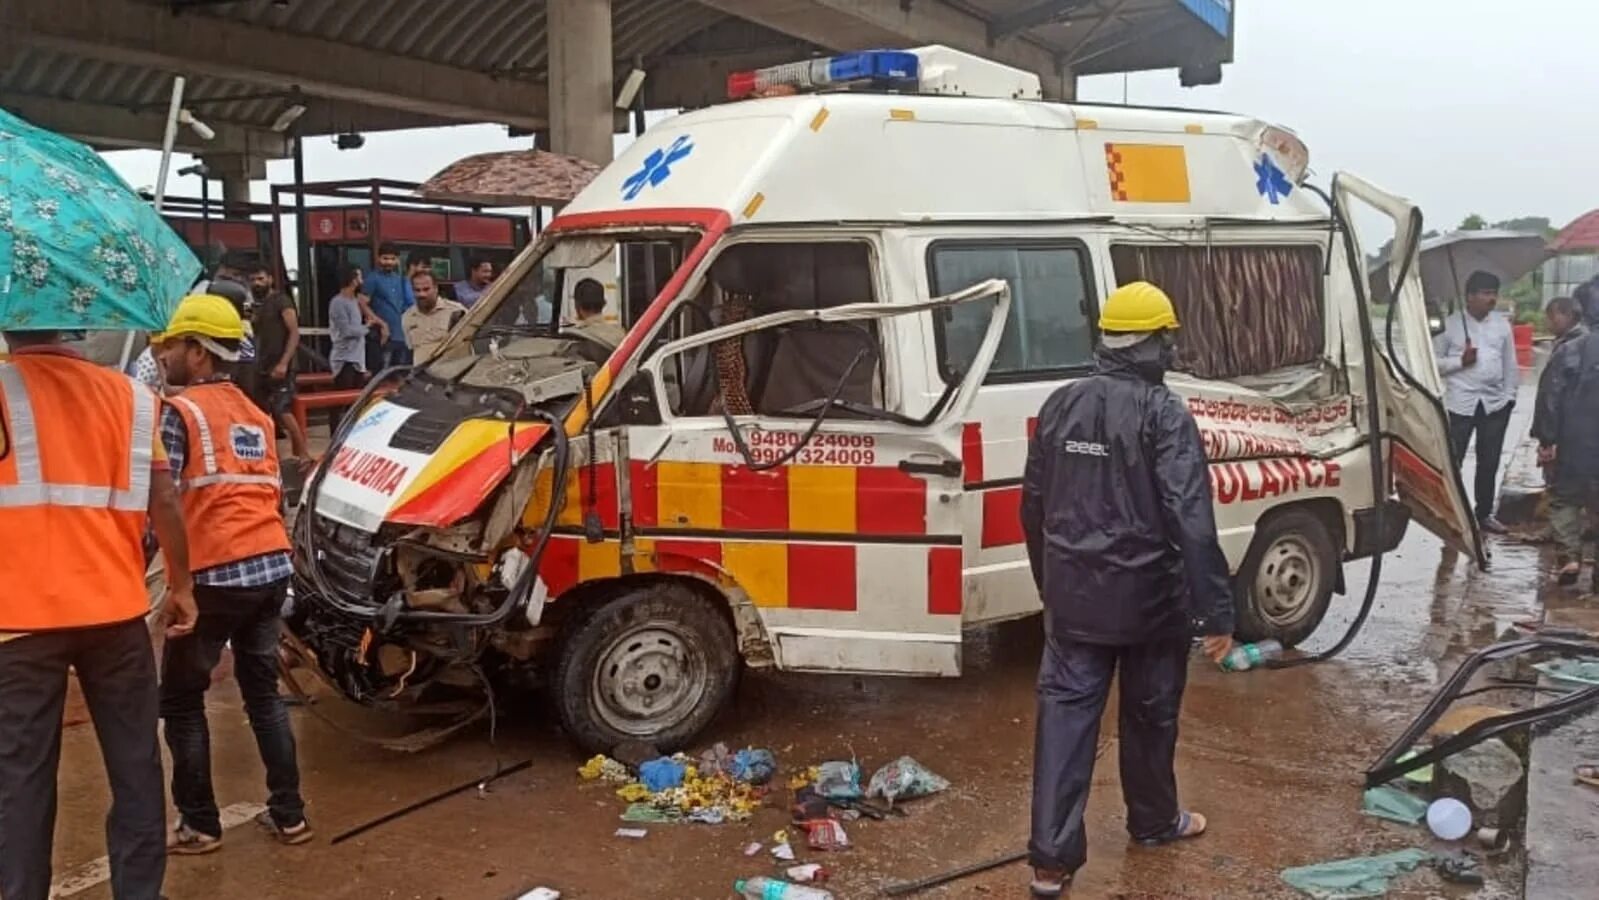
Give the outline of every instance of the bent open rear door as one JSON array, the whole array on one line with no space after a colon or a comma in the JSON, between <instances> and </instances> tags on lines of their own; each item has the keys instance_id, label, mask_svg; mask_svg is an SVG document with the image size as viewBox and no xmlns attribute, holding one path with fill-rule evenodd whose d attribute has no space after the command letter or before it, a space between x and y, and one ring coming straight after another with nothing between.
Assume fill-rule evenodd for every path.
<instances>
[{"instance_id":1,"label":"bent open rear door","mask_svg":"<svg viewBox=\"0 0 1599 900\"><path fill-rule=\"evenodd\" d=\"M1373 319L1374 339L1383 364L1376 367L1383 412L1382 428L1388 440L1388 459L1395 489L1416 520L1457 550L1471 555L1481 567L1486 564L1477 525L1450 450L1447 414L1442 402L1444 386L1436 364L1417 259L1417 246L1421 232L1421 214L1415 205L1346 173L1337 173L1334 184L1334 199L1348 220L1353 201L1358 201L1394 222L1394 235L1388 272L1401 279L1392 292L1393 300L1386 322ZM1354 239L1358 265L1364 266L1364 255ZM1363 269L1356 279L1362 284L1368 283Z\"/></svg>"}]
</instances>

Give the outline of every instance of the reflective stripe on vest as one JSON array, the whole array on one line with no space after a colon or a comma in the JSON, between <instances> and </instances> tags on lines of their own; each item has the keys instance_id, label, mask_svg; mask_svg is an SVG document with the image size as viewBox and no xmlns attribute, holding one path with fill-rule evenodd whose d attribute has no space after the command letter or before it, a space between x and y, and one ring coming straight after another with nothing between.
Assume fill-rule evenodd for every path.
<instances>
[{"instance_id":1,"label":"reflective stripe on vest","mask_svg":"<svg viewBox=\"0 0 1599 900\"><path fill-rule=\"evenodd\" d=\"M198 433L204 475L180 480L183 488L197 488L220 484L254 484L281 487L281 482L277 477L266 475L222 473L218 471L217 456L209 422L199 405L188 398L178 396L171 398L172 402L181 404L193 417Z\"/></svg>"},{"instance_id":2,"label":"reflective stripe on vest","mask_svg":"<svg viewBox=\"0 0 1599 900\"><path fill-rule=\"evenodd\" d=\"M148 507L157 407L155 396L129 379L127 385L133 396L132 443L129 459L128 488L122 491L109 486L48 483L44 481L36 418L24 380L14 365L0 365L0 392L9 415L11 449L15 456L17 484L0 486L0 509L46 505L69 507L102 508L124 511L142 512Z\"/></svg>"}]
</instances>

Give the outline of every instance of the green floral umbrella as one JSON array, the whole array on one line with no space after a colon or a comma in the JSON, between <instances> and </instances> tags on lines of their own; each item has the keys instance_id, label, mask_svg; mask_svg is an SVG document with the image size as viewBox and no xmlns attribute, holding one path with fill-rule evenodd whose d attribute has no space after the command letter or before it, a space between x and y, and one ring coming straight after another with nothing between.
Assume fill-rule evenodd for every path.
<instances>
[{"instance_id":1,"label":"green floral umbrella","mask_svg":"<svg viewBox=\"0 0 1599 900\"><path fill-rule=\"evenodd\" d=\"M175 232L88 146L35 126L0 109L0 330L164 329L175 306L200 275L200 263Z\"/></svg>"}]
</instances>

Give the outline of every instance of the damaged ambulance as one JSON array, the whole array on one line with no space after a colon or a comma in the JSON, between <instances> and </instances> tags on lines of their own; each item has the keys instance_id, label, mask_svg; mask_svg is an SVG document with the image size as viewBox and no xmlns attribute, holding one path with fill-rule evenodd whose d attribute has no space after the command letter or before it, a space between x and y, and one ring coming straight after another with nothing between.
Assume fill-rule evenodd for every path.
<instances>
[{"instance_id":1,"label":"damaged ambulance","mask_svg":"<svg viewBox=\"0 0 1599 900\"><path fill-rule=\"evenodd\" d=\"M958 676L965 629L1038 612L1017 513L1031 419L1051 390L1092 370L1098 303L1119 284L1144 279L1163 286L1180 308L1179 364L1168 383L1187 400L1206 441L1223 547L1234 572L1240 637L1298 643L1314 631L1343 582L1342 564L1394 547L1412 518L1480 562L1480 543L1448 450L1441 391L1413 260L1421 217L1411 205L1345 173L1313 187L1306 148L1290 131L1232 114L1042 102L1036 77L943 48L853 54L732 76L732 95L768 94L686 114L653 127L592 182L479 302L434 357L396 375L350 412L308 488L298 523L293 641L343 696L378 708L421 711L543 688L571 738L591 750L640 739L670 750L690 742L731 695L744 665L802 671ZM1393 222L1401 289L1386 318L1369 314L1364 256L1349 218L1362 205ZM575 322L574 287L595 279L626 339L612 347Z\"/></svg>"}]
</instances>

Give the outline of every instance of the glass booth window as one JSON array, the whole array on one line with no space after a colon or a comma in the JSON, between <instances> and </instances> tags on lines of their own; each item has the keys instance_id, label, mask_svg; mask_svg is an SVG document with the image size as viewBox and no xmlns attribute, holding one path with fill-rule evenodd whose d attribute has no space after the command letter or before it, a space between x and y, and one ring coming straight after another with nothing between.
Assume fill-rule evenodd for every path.
<instances>
[{"instance_id":1,"label":"glass booth window","mask_svg":"<svg viewBox=\"0 0 1599 900\"><path fill-rule=\"evenodd\" d=\"M952 293L992 278L1005 279L1012 291L1010 312L998 353L988 375L988 381L1026 380L1036 377L1052 377L1089 365L1093 358L1095 332L1093 323L1092 282L1085 251L1078 244L935 244L930 251L930 281L933 296ZM991 308L985 304L970 304L936 314L940 370L947 381L957 379L967 370L986 332Z\"/></svg>"}]
</instances>

